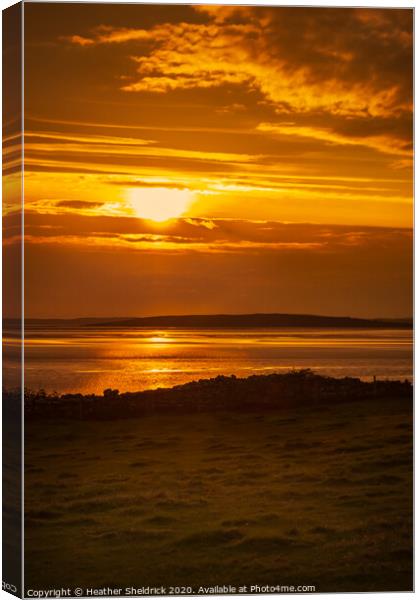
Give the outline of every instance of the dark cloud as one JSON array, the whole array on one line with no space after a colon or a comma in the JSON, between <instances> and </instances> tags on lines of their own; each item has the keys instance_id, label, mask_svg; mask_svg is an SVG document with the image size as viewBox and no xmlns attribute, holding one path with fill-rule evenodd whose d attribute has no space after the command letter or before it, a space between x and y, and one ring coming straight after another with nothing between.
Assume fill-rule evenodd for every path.
<instances>
[{"instance_id":1,"label":"dark cloud","mask_svg":"<svg viewBox=\"0 0 420 600\"><path fill-rule=\"evenodd\" d=\"M142 188L161 188L163 187L169 189L184 189L188 186L183 185L179 183L167 181L158 181L132 180L114 180L108 183L125 188L129 187Z\"/></svg>"},{"instance_id":2,"label":"dark cloud","mask_svg":"<svg viewBox=\"0 0 420 600\"><path fill-rule=\"evenodd\" d=\"M63 208L88 209L94 209L103 206L102 202L87 201L77 200L63 200L55 202L55 206Z\"/></svg>"},{"instance_id":3,"label":"dark cloud","mask_svg":"<svg viewBox=\"0 0 420 600\"><path fill-rule=\"evenodd\" d=\"M412 9L389 9L199 6L194 10L206 20L200 23L191 18L177 24L170 21L171 9L166 7L159 22L148 28L136 28L129 24L124 27L107 24L68 38L71 44L91 47L118 46L128 55L122 89L127 91L159 94L184 90L205 90L208 95L213 88L242 88L242 95L236 94L230 104L249 110L247 94L258 92L261 98L279 115L287 115L299 120L309 117L313 124L327 126L338 133L363 138L386 133L392 149L392 137L405 139L409 151L412 133L413 62ZM128 56L137 64L136 72L128 74ZM226 105L222 101L215 109L219 114Z\"/></svg>"},{"instance_id":4,"label":"dark cloud","mask_svg":"<svg viewBox=\"0 0 420 600\"><path fill-rule=\"evenodd\" d=\"M259 89L266 98L274 103L278 110L298 112L314 108L334 114L376 116L388 116L410 111L412 94L412 10L398 10L331 8L244 7L227 11L223 6L208 10L198 7L200 13L207 12L210 25L185 22L176 25L164 21L149 29L128 27L102 26L84 37L79 35L68 38L75 45L129 44L139 48L134 58L138 66L138 76L124 84L123 89L130 91L150 91L160 92L178 89L205 88L233 84ZM282 79L287 83L300 83L301 91L282 85Z\"/></svg>"},{"instance_id":5,"label":"dark cloud","mask_svg":"<svg viewBox=\"0 0 420 600\"><path fill-rule=\"evenodd\" d=\"M366 248L375 245L411 244L412 234L409 229L340 225L324 225L304 223L285 223L266 221L260 222L225 219L210 220L206 219L175 219L163 224L157 224L150 221L127 217L88 216L71 214L55 215L28 212L25 219L25 233L34 238L53 238L56 243L66 243L66 238L77 236L81 245L89 238L108 239L111 245L113 241L140 242L148 242L151 246L165 242L175 244L204 245L203 251L213 252L217 245L221 250L225 247L230 251L235 248L239 252L252 250L253 246L275 251L283 246L293 249L301 247L313 247L323 251L336 251L350 247ZM8 222L7 218L4 224L7 228Z\"/></svg>"}]
</instances>

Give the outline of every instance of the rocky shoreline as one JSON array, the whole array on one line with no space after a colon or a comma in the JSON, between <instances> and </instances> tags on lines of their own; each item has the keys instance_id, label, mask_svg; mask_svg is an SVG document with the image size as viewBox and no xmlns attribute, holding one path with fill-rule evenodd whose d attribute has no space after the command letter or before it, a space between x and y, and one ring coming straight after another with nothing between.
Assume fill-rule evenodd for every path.
<instances>
[{"instance_id":1,"label":"rocky shoreline","mask_svg":"<svg viewBox=\"0 0 420 600\"><path fill-rule=\"evenodd\" d=\"M42 418L55 417L86 420L92 419L97 420L136 417L151 413L185 413L231 411L237 412L268 411L303 405L324 404L383 398L411 399L413 391L411 381L377 380L368 382L355 378L336 378L319 375L309 370L299 370L284 374L256 375L245 378L220 376L210 379L195 381L170 388L162 388L146 391L121 393L115 389L105 389L102 395L62 394L48 394L41 390L37 392L25 391L25 418ZM6 393L4 397L6 406L18 403L18 394Z\"/></svg>"}]
</instances>

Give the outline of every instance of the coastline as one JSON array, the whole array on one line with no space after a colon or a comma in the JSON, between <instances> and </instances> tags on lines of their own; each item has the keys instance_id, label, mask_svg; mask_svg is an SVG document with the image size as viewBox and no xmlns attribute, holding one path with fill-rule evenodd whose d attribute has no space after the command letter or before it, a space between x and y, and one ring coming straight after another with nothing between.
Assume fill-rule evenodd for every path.
<instances>
[{"instance_id":1,"label":"coastline","mask_svg":"<svg viewBox=\"0 0 420 600\"><path fill-rule=\"evenodd\" d=\"M117 389L105 389L102 395L62 394L47 394L42 390L36 392L25 390L25 414L26 418L60 417L75 419L115 419L133 417L156 413L176 413L181 414L201 412L218 412L222 411L247 412L280 410L297 406L330 404L382 398L412 399L413 387L411 381L387 380L375 380L368 382L353 377L335 378L317 374L308 369L281 374L253 375L246 378L220 375L210 379L202 379L169 388L161 388L145 391L120 393ZM14 393L5 393L6 405L13 405Z\"/></svg>"}]
</instances>

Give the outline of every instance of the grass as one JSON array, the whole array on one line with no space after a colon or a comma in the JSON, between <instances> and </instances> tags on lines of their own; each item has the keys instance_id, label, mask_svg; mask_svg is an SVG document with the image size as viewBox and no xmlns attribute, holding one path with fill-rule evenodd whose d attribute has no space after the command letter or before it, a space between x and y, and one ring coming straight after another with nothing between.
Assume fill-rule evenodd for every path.
<instances>
[{"instance_id":1,"label":"grass","mask_svg":"<svg viewBox=\"0 0 420 600\"><path fill-rule=\"evenodd\" d=\"M143 418L101 422L69 421L28 422L26 429L26 460L25 499L26 507L25 578L26 588L159 586L266 585L316 585L316 591L399 591L412 589L412 426L411 401L373 400L256 414L225 413L178 415L150 415Z\"/></svg>"}]
</instances>

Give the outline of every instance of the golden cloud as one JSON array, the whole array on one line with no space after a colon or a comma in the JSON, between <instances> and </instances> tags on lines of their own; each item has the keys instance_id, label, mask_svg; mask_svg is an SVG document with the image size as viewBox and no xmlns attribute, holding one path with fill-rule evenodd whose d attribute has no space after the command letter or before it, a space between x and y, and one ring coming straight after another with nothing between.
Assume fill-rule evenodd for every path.
<instances>
[{"instance_id":1,"label":"golden cloud","mask_svg":"<svg viewBox=\"0 0 420 600\"><path fill-rule=\"evenodd\" d=\"M376 19L359 12L340 9L315 13L310 10L291 13L289 9L253 9L241 7L196 7L210 18L208 23L163 23L147 29L99 27L88 37L76 35L68 38L70 42L83 46L102 44L128 44L131 58L137 65L137 76L121 87L124 91L164 93L178 89L208 88L225 85L241 85L250 90L256 90L283 112L297 112L324 111L334 115L353 116L388 117L411 111L412 106L409 86L410 32L397 20L379 11ZM384 64L383 53L389 51L389 62ZM334 32L332 14L341 37ZM359 47L372 54L361 56ZM400 68L402 60L407 60L405 71ZM343 25L347 17L347 30ZM302 17L297 24L296 16Z\"/></svg>"},{"instance_id":2,"label":"golden cloud","mask_svg":"<svg viewBox=\"0 0 420 600\"><path fill-rule=\"evenodd\" d=\"M312 126L301 126L288 123L284 124L268 123L260 123L257 128L260 131L287 136L293 136L314 139L333 144L342 145L348 145L365 146L386 154L397 155L408 157L412 156L412 150L407 148L408 144L406 140L387 134L377 135L355 136L341 134L330 128L324 127L324 128Z\"/></svg>"}]
</instances>

